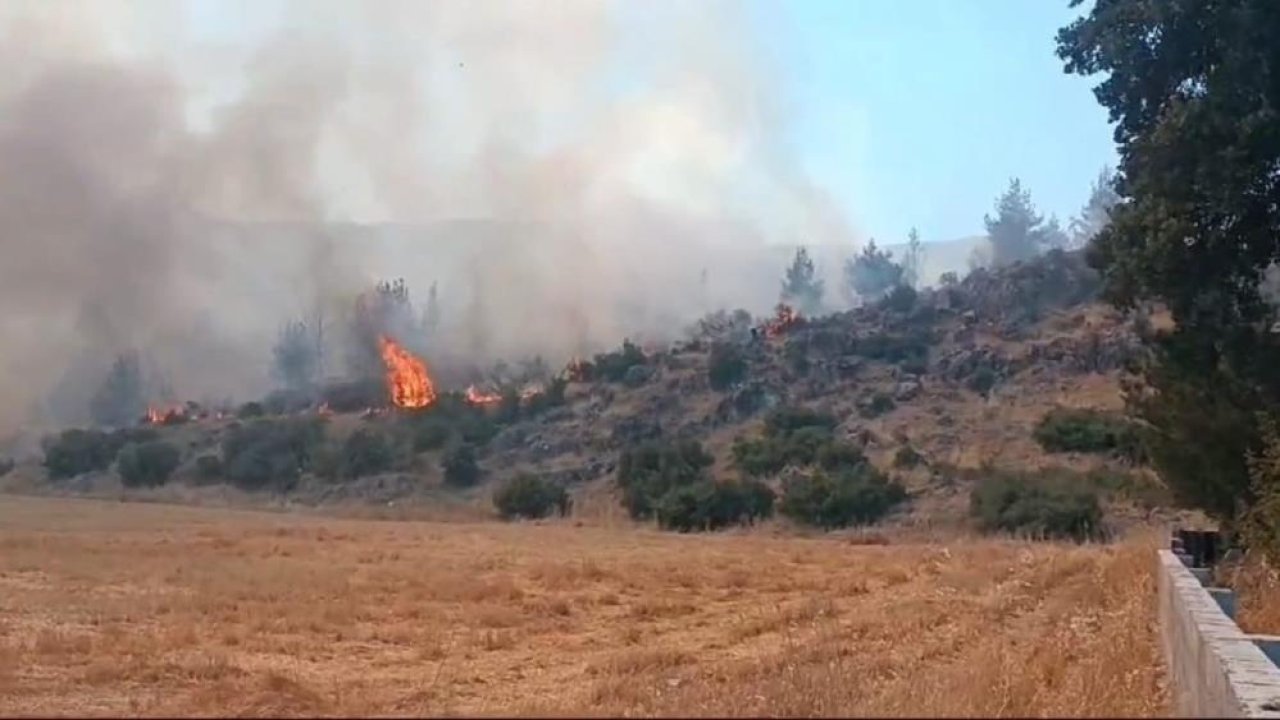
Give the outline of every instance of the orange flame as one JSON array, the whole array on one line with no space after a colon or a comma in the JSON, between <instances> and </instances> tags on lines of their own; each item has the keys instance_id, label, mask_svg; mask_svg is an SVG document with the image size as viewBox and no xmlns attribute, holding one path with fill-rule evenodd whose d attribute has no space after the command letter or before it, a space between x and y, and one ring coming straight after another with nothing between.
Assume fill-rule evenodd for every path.
<instances>
[{"instance_id":1,"label":"orange flame","mask_svg":"<svg viewBox=\"0 0 1280 720\"><path fill-rule=\"evenodd\" d=\"M436 392L424 362L416 357L392 339L384 335L379 337L381 354L386 370L386 382L394 405L403 408L424 408L436 400Z\"/></svg>"},{"instance_id":2,"label":"orange flame","mask_svg":"<svg viewBox=\"0 0 1280 720\"><path fill-rule=\"evenodd\" d=\"M501 394L494 392L487 392L479 390L475 385L471 385L466 388L465 395L465 400L472 405L489 405L501 403L502 399Z\"/></svg>"},{"instance_id":3,"label":"orange flame","mask_svg":"<svg viewBox=\"0 0 1280 720\"><path fill-rule=\"evenodd\" d=\"M181 404L168 407L162 407L148 406L146 413L146 419L149 424L158 425L166 424L178 421L185 418L186 414L186 410Z\"/></svg>"},{"instance_id":4,"label":"orange flame","mask_svg":"<svg viewBox=\"0 0 1280 720\"><path fill-rule=\"evenodd\" d=\"M566 366L563 375L567 379L575 382L579 382L585 379L586 373L586 363L580 357L573 357Z\"/></svg>"},{"instance_id":5,"label":"orange flame","mask_svg":"<svg viewBox=\"0 0 1280 720\"><path fill-rule=\"evenodd\" d=\"M799 315L793 308L786 304L780 303L776 309L774 318L767 320L763 326L763 334L767 337L771 338L780 336L784 333L800 319Z\"/></svg>"}]
</instances>

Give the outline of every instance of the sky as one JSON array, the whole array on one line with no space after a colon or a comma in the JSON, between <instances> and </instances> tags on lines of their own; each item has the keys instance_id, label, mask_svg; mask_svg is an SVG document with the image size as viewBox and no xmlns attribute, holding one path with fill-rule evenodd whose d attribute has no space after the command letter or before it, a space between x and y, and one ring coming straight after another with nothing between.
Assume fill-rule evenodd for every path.
<instances>
[{"instance_id":1,"label":"sky","mask_svg":"<svg viewBox=\"0 0 1280 720\"><path fill-rule=\"evenodd\" d=\"M1056 214L1064 224L1081 208L1100 169L1117 163L1106 113L1090 92L1095 80L1066 75L1055 53L1055 32L1082 12L1064 0L729 0L728 7L740 12L743 23L724 32L748 32L758 67L777 77L770 87L782 93L778 142L806 176L828 196L862 237L871 236L886 244L902 242L913 225L925 241L949 240L983 233L983 218L1013 176L1019 177L1044 215ZM281 15L268 11L276 2L248 3L241 0L195 0L188 21L199 40L227 41L262 37ZM635 43L648 44L644 0L624 1L624 23L633 23Z\"/></svg>"},{"instance_id":2,"label":"sky","mask_svg":"<svg viewBox=\"0 0 1280 720\"><path fill-rule=\"evenodd\" d=\"M1057 213L1064 224L1087 199L1090 184L1104 165L1115 166L1117 158L1106 113L1090 92L1096 80L1066 75L1055 53L1055 32L1083 12L1057 0L750 0L757 31L772 39L769 50L784 75L793 113L788 138L811 177L854 213L862 230L886 243L901 242L914 224L927 242L984 233L983 218L1012 176L1020 177L1043 214Z\"/></svg>"}]
</instances>

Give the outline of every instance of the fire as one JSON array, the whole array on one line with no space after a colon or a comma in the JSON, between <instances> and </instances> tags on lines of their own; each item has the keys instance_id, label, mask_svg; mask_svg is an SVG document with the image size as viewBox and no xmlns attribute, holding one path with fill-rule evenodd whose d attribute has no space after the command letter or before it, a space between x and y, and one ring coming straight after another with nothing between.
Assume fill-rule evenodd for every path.
<instances>
[{"instance_id":1,"label":"fire","mask_svg":"<svg viewBox=\"0 0 1280 720\"><path fill-rule=\"evenodd\" d=\"M146 421L150 424L157 425L170 424L186 419L186 410L181 404L168 407L162 407L148 406L146 413Z\"/></svg>"},{"instance_id":2,"label":"fire","mask_svg":"<svg viewBox=\"0 0 1280 720\"><path fill-rule=\"evenodd\" d=\"M587 372L587 363L578 357L573 357L566 366L563 375L567 379L571 381L578 382L585 380Z\"/></svg>"},{"instance_id":3,"label":"fire","mask_svg":"<svg viewBox=\"0 0 1280 720\"><path fill-rule=\"evenodd\" d=\"M494 392L488 392L480 390L474 384L466 387L465 398L467 402L473 405L489 405L501 403L502 399L501 394Z\"/></svg>"},{"instance_id":4,"label":"fire","mask_svg":"<svg viewBox=\"0 0 1280 720\"><path fill-rule=\"evenodd\" d=\"M771 338L780 336L784 333L800 319L800 315L790 306L781 302L776 309L774 318L767 320L762 327L764 336Z\"/></svg>"},{"instance_id":5,"label":"fire","mask_svg":"<svg viewBox=\"0 0 1280 720\"><path fill-rule=\"evenodd\" d=\"M381 354L386 370L386 381L394 405L403 408L424 408L436 400L436 392L424 362L387 336L383 335L379 337Z\"/></svg>"}]
</instances>

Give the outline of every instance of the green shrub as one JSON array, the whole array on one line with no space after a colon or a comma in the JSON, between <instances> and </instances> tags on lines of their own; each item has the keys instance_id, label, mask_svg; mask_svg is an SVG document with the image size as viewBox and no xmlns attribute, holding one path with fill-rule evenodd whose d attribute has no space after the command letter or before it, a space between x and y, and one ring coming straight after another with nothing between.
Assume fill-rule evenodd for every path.
<instances>
[{"instance_id":1,"label":"green shrub","mask_svg":"<svg viewBox=\"0 0 1280 720\"><path fill-rule=\"evenodd\" d=\"M896 450L893 462L894 468L907 469L911 469L920 465L923 461L923 456L910 445L905 445Z\"/></svg>"},{"instance_id":2,"label":"green shrub","mask_svg":"<svg viewBox=\"0 0 1280 720\"><path fill-rule=\"evenodd\" d=\"M932 343L932 335L926 330L920 330L906 334L879 333L860 338L854 345L854 352L866 358L893 364L913 363L921 364L927 362L929 350Z\"/></svg>"},{"instance_id":3,"label":"green shrub","mask_svg":"<svg viewBox=\"0 0 1280 720\"><path fill-rule=\"evenodd\" d=\"M811 364L809 356L809 340L792 337L788 340L784 347L784 355L787 366L791 372L800 377L807 376L811 369Z\"/></svg>"},{"instance_id":4,"label":"green shrub","mask_svg":"<svg viewBox=\"0 0 1280 720\"><path fill-rule=\"evenodd\" d=\"M494 493L493 502L501 517L505 519L525 518L532 519L543 518L555 512L562 516L568 513L570 506L570 498L565 488L558 484L528 473L521 473L503 485Z\"/></svg>"},{"instance_id":5,"label":"green shrub","mask_svg":"<svg viewBox=\"0 0 1280 720\"><path fill-rule=\"evenodd\" d=\"M128 443L121 448L117 457L116 466L124 485L130 487L156 487L166 483L180 462L181 454L177 447L165 441L154 440L140 443Z\"/></svg>"},{"instance_id":6,"label":"green shrub","mask_svg":"<svg viewBox=\"0 0 1280 720\"><path fill-rule=\"evenodd\" d=\"M657 505L656 515L661 528L683 532L717 530L731 525L750 523L770 516L773 510L774 494L766 484L754 480L720 483L705 478L692 484L674 487L663 496Z\"/></svg>"},{"instance_id":7,"label":"green shrub","mask_svg":"<svg viewBox=\"0 0 1280 720\"><path fill-rule=\"evenodd\" d=\"M13 470L15 466L15 462L10 458L4 457L0 457L0 477L3 477Z\"/></svg>"},{"instance_id":8,"label":"green shrub","mask_svg":"<svg viewBox=\"0 0 1280 720\"><path fill-rule=\"evenodd\" d=\"M341 475L350 478L357 478L391 471L396 466L398 453L394 441L384 432L370 428L360 428L347 437L343 445L341 460Z\"/></svg>"},{"instance_id":9,"label":"green shrub","mask_svg":"<svg viewBox=\"0 0 1280 720\"><path fill-rule=\"evenodd\" d=\"M477 461L474 446L464 441L454 444L443 456L441 462L445 483L455 487L471 487L478 483L481 478L482 473Z\"/></svg>"},{"instance_id":10,"label":"green shrub","mask_svg":"<svg viewBox=\"0 0 1280 720\"><path fill-rule=\"evenodd\" d=\"M118 430L111 433L95 430L70 429L62 432L54 438L48 438L42 443L45 456L44 463L50 478L63 479L94 471L101 471L108 468L122 445L129 441L152 439L155 433L139 435Z\"/></svg>"},{"instance_id":11,"label":"green shrub","mask_svg":"<svg viewBox=\"0 0 1280 720\"><path fill-rule=\"evenodd\" d=\"M1090 409L1055 408L1044 415L1034 430L1034 439L1048 452L1106 453L1137 462L1143 458L1142 446L1137 428L1131 421L1114 414Z\"/></svg>"},{"instance_id":12,"label":"green shrub","mask_svg":"<svg viewBox=\"0 0 1280 720\"><path fill-rule=\"evenodd\" d=\"M836 418L828 413L816 411L807 408L794 406L783 406L772 411L765 417L765 436L779 436L805 428L817 428L829 434L838 424Z\"/></svg>"},{"instance_id":13,"label":"green shrub","mask_svg":"<svg viewBox=\"0 0 1280 720\"><path fill-rule=\"evenodd\" d=\"M878 417L892 411L897 405L890 394L883 392L877 392L864 402L859 403L859 411L862 416L869 419Z\"/></svg>"},{"instance_id":14,"label":"green shrub","mask_svg":"<svg viewBox=\"0 0 1280 720\"><path fill-rule=\"evenodd\" d=\"M672 488L688 486L710 478L706 473L715 460L694 440L670 443L655 439L622 452L617 473L617 482L623 493L623 503L632 519L646 519L652 516L658 503Z\"/></svg>"},{"instance_id":15,"label":"green shrub","mask_svg":"<svg viewBox=\"0 0 1280 720\"><path fill-rule=\"evenodd\" d=\"M998 378L994 370L984 366L979 368L967 379L966 384L970 390L981 395L986 396L996 384Z\"/></svg>"},{"instance_id":16,"label":"green shrub","mask_svg":"<svg viewBox=\"0 0 1280 720\"><path fill-rule=\"evenodd\" d=\"M310 470L314 453L323 444L325 433L324 418L308 417L304 418L261 418L242 425L231 425L222 442L222 452L225 476L236 486L249 491L267 489L286 490L291 488L303 472Z\"/></svg>"},{"instance_id":17,"label":"green shrub","mask_svg":"<svg viewBox=\"0 0 1280 720\"><path fill-rule=\"evenodd\" d=\"M467 404L458 393L442 394L433 405L425 410L407 415L404 422L415 453L441 449L453 442L463 442L481 447L487 444L501 429L498 423L482 409Z\"/></svg>"},{"instance_id":18,"label":"green shrub","mask_svg":"<svg viewBox=\"0 0 1280 720\"><path fill-rule=\"evenodd\" d=\"M223 463L219 456L211 454L207 454L196 457L195 466L195 473L197 478L204 482L210 482L218 480L222 477L224 472Z\"/></svg>"},{"instance_id":19,"label":"green shrub","mask_svg":"<svg viewBox=\"0 0 1280 720\"><path fill-rule=\"evenodd\" d=\"M832 529L874 523L908 498L905 488L899 482L889 479L869 464L864 464L855 469L846 469L836 473L819 472L791 477L785 484L779 506L780 512L795 522L824 529Z\"/></svg>"},{"instance_id":20,"label":"green shrub","mask_svg":"<svg viewBox=\"0 0 1280 720\"><path fill-rule=\"evenodd\" d=\"M589 379L597 379L614 383L622 383L626 378L627 372L633 368L642 366L646 363L643 351L637 345L625 339L620 349L612 352L596 355L593 362L582 367Z\"/></svg>"},{"instance_id":21,"label":"green shrub","mask_svg":"<svg viewBox=\"0 0 1280 720\"><path fill-rule=\"evenodd\" d=\"M239 407L236 413L237 418L242 419L251 419L263 417L266 413L262 403L255 401L251 401L245 403Z\"/></svg>"},{"instance_id":22,"label":"green shrub","mask_svg":"<svg viewBox=\"0 0 1280 720\"><path fill-rule=\"evenodd\" d=\"M1066 475L1057 473L1028 474L987 470L973 489L970 499L971 514L978 520L981 529L988 532L1005 532L1025 534L1040 538L1060 538L1080 541L1098 536L1101 530L1102 513L1097 490Z\"/></svg>"},{"instance_id":23,"label":"green shrub","mask_svg":"<svg viewBox=\"0 0 1280 720\"><path fill-rule=\"evenodd\" d=\"M708 367L708 377L711 388L717 391L725 391L745 379L747 372L747 362L741 350L735 345L727 343L717 343L712 346L709 354Z\"/></svg>"},{"instance_id":24,"label":"green shrub","mask_svg":"<svg viewBox=\"0 0 1280 720\"><path fill-rule=\"evenodd\" d=\"M899 284L893 288L881 302L882 307L895 311L904 313L909 312L915 307L917 301L918 295L917 291L909 285L903 284Z\"/></svg>"}]
</instances>

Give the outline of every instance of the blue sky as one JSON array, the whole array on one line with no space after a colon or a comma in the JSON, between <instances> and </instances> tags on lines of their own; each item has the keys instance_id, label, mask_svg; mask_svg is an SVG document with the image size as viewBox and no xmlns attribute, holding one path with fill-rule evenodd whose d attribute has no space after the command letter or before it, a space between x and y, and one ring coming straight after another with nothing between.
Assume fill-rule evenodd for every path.
<instances>
[{"instance_id":1,"label":"blue sky","mask_svg":"<svg viewBox=\"0 0 1280 720\"><path fill-rule=\"evenodd\" d=\"M761 33L792 97L790 141L812 179L828 190L866 232L884 242L899 242L915 224L925 240L944 240L983 232L982 218L1012 176L1020 176L1042 213L1056 212L1064 223L1086 200L1090 185L1103 165L1117 164L1108 117L1090 92L1096 80L1067 76L1055 54L1055 31L1081 13L1062 0L751 0L756 31Z\"/></svg>"}]
</instances>

